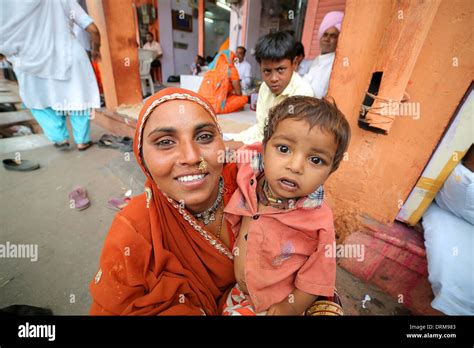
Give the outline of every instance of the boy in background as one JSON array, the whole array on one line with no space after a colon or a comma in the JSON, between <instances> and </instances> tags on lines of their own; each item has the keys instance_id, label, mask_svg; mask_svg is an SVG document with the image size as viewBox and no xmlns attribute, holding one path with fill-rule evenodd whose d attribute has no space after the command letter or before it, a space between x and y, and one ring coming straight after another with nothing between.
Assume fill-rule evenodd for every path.
<instances>
[{"instance_id":1,"label":"boy in background","mask_svg":"<svg viewBox=\"0 0 474 348\"><path fill-rule=\"evenodd\" d=\"M260 87L257 104L256 115L257 123L246 130L239 133L233 134L224 134L225 146L232 150L236 150L245 144L251 144L255 142L261 142L263 139L263 130L267 120L270 108L280 103L289 96L301 95L302 96L313 96L313 91L310 85L299 76L295 69L297 63L296 58L296 42L290 33L286 31L271 33L260 38L255 48L255 57L259 65L264 83Z\"/></svg>"}]
</instances>

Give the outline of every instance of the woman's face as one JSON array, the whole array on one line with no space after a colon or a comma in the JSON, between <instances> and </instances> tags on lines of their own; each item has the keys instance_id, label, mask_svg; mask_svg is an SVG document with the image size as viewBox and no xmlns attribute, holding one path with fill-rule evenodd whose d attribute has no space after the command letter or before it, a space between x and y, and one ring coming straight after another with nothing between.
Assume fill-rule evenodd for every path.
<instances>
[{"instance_id":1,"label":"woman's face","mask_svg":"<svg viewBox=\"0 0 474 348\"><path fill-rule=\"evenodd\" d=\"M170 197L177 201L183 200L186 208L192 212L200 212L210 207L217 196L219 179L224 165L217 160L223 157L218 155L224 150L224 143L213 118L204 108L194 102L182 100L173 100L162 104L154 110L147 121L143 133L143 156L147 167L153 179L160 189ZM202 173L198 168L202 157L207 163L207 169Z\"/></svg>"}]
</instances>

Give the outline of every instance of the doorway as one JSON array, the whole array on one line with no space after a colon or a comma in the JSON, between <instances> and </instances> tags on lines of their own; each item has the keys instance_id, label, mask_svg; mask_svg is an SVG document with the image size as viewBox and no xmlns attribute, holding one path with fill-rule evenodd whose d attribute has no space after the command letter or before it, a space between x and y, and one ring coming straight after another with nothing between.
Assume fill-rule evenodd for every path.
<instances>
[{"instance_id":1,"label":"doorway","mask_svg":"<svg viewBox=\"0 0 474 348\"><path fill-rule=\"evenodd\" d=\"M229 6L225 4L225 1L221 0L206 0L205 3L204 26L204 58L209 61L216 54L223 43L229 38L230 16L231 10Z\"/></svg>"}]
</instances>

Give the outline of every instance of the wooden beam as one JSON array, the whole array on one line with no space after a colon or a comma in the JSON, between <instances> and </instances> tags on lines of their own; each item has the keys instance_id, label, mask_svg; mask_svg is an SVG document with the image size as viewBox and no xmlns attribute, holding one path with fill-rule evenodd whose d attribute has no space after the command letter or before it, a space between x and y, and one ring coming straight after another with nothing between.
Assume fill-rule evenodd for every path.
<instances>
[{"instance_id":1,"label":"wooden beam","mask_svg":"<svg viewBox=\"0 0 474 348\"><path fill-rule=\"evenodd\" d=\"M387 27L391 29L386 31L387 38L384 39L387 45L387 52L383 76L378 94L379 99L376 99L372 106L373 111L369 111L366 118L370 126L378 128L388 133L396 116L396 107L403 99L406 88L419 54L425 42L426 37L442 0L433 0L425 2L413 2L408 0L398 1L390 21Z\"/></svg>"},{"instance_id":2,"label":"wooden beam","mask_svg":"<svg viewBox=\"0 0 474 348\"><path fill-rule=\"evenodd\" d=\"M198 55L205 57L204 56L204 38L205 40L204 33L204 20L205 4L205 0L198 0Z\"/></svg>"},{"instance_id":3,"label":"wooden beam","mask_svg":"<svg viewBox=\"0 0 474 348\"><path fill-rule=\"evenodd\" d=\"M87 0L87 5L89 13L100 30L101 36L101 53L102 59L99 65L101 73L104 90L104 94L107 107L112 109L121 104L134 104L142 101L141 86L139 72L138 50L136 40L136 32L132 0L113 1L109 0Z\"/></svg>"}]
</instances>

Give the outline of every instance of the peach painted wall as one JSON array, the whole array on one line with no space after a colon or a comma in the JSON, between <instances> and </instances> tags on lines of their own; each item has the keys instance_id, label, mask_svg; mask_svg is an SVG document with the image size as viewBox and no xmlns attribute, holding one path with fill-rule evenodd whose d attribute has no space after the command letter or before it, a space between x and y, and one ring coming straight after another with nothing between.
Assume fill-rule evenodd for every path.
<instances>
[{"instance_id":1,"label":"peach painted wall","mask_svg":"<svg viewBox=\"0 0 474 348\"><path fill-rule=\"evenodd\" d=\"M352 129L352 137L346 160L342 162L339 170L330 177L327 183L328 200L333 208L337 231L342 238L360 227L358 216L365 215L384 223L393 222L404 201L411 191L440 140L453 114L474 77L473 46L473 27L471 22L474 11L474 2L467 0L441 0L425 38L414 30L412 35L422 40L421 50L417 54L416 60L405 88L410 96L410 101L420 108L419 118L397 116L387 135L376 134L358 127L359 110L373 72L382 69L385 73L407 63L402 59L389 58L386 53L395 42L387 42L386 38L398 26L403 25L403 20L392 21L402 8L405 14L412 10L410 1L381 0L374 2L347 0L344 23L339 41L328 94L334 98L338 106L347 117Z\"/></svg>"}]
</instances>

